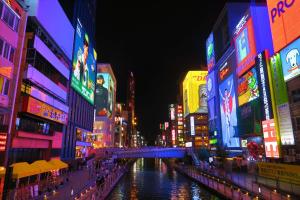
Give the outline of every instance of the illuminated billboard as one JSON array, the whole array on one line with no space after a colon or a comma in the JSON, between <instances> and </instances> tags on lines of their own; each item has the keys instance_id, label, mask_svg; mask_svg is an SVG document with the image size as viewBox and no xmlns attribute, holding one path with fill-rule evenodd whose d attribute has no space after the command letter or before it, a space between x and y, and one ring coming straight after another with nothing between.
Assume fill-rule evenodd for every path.
<instances>
[{"instance_id":1,"label":"illuminated billboard","mask_svg":"<svg viewBox=\"0 0 300 200\"><path fill-rule=\"evenodd\" d=\"M279 158L279 151L276 134L275 124L274 119L272 119L268 120L262 121L263 133L264 138L264 142L266 157L275 158Z\"/></svg>"},{"instance_id":2,"label":"illuminated billboard","mask_svg":"<svg viewBox=\"0 0 300 200\"><path fill-rule=\"evenodd\" d=\"M26 112L30 113L37 116L63 124L67 124L67 122L68 114L49 105L43 102L29 96L24 98L24 104L23 111Z\"/></svg>"},{"instance_id":3,"label":"illuminated billboard","mask_svg":"<svg viewBox=\"0 0 300 200\"><path fill-rule=\"evenodd\" d=\"M189 71L186 76L183 82L183 98L184 112L184 116L186 116L191 113L207 113L207 96L206 83L207 71Z\"/></svg>"},{"instance_id":4,"label":"illuminated billboard","mask_svg":"<svg viewBox=\"0 0 300 200\"><path fill-rule=\"evenodd\" d=\"M280 54L277 54L270 58L270 66L272 85L274 92L275 104L276 104L278 119L278 123L281 141L282 145L294 145L295 143L294 139L292 123L288 99L288 95L286 85L286 83L284 82L282 66L280 56Z\"/></svg>"},{"instance_id":5,"label":"illuminated billboard","mask_svg":"<svg viewBox=\"0 0 300 200\"><path fill-rule=\"evenodd\" d=\"M110 74L108 73L97 73L97 78L95 96L95 100L96 116L106 116L110 117L112 113L113 109L114 93L114 83L112 78Z\"/></svg>"},{"instance_id":6,"label":"illuminated billboard","mask_svg":"<svg viewBox=\"0 0 300 200\"><path fill-rule=\"evenodd\" d=\"M171 104L169 107L169 114L170 118L172 121L176 119L175 114L175 109L174 104Z\"/></svg>"},{"instance_id":7,"label":"illuminated billboard","mask_svg":"<svg viewBox=\"0 0 300 200\"><path fill-rule=\"evenodd\" d=\"M87 33L86 32L79 19L77 19L77 23L76 30L74 47L73 58L72 70L71 77L71 87L85 98L89 103L94 104L95 79L96 71L95 73L97 55Z\"/></svg>"},{"instance_id":8,"label":"illuminated billboard","mask_svg":"<svg viewBox=\"0 0 300 200\"><path fill-rule=\"evenodd\" d=\"M214 46L214 42L213 33L211 33L206 41L206 49L207 63L208 71L211 71L215 64L215 59Z\"/></svg>"},{"instance_id":9,"label":"illuminated billboard","mask_svg":"<svg viewBox=\"0 0 300 200\"><path fill-rule=\"evenodd\" d=\"M267 0L267 4L268 8L269 18L273 41L274 51L277 52L286 46L300 36L300 28L299 30L300 24L299 14L300 8L300 0L287 0L283 1L273 0Z\"/></svg>"},{"instance_id":10,"label":"illuminated billboard","mask_svg":"<svg viewBox=\"0 0 300 200\"><path fill-rule=\"evenodd\" d=\"M221 118L222 130L223 145L227 147L239 147L240 145L239 139L238 136L237 128L236 101L234 84L233 75L231 75L219 85L220 101Z\"/></svg>"},{"instance_id":11,"label":"illuminated billboard","mask_svg":"<svg viewBox=\"0 0 300 200\"><path fill-rule=\"evenodd\" d=\"M288 81L294 78L295 77L300 75L300 39L298 39L292 43L285 48L281 51L280 50L280 55L282 63L282 68L285 82L286 81Z\"/></svg>"},{"instance_id":12,"label":"illuminated billboard","mask_svg":"<svg viewBox=\"0 0 300 200\"><path fill-rule=\"evenodd\" d=\"M195 129L194 116L190 116L190 132L193 137L195 134Z\"/></svg>"},{"instance_id":13,"label":"illuminated billboard","mask_svg":"<svg viewBox=\"0 0 300 200\"><path fill-rule=\"evenodd\" d=\"M253 100L259 97L258 80L257 75L256 68L252 68L251 70L238 79L238 98L239 106L240 106Z\"/></svg>"},{"instance_id":14,"label":"illuminated billboard","mask_svg":"<svg viewBox=\"0 0 300 200\"><path fill-rule=\"evenodd\" d=\"M256 50L254 34L252 18L248 18L248 16L242 18L243 22L239 28L236 32L236 36L234 39L236 53L237 65L237 72L238 76L239 76L246 72L249 68L253 66L255 62L255 58Z\"/></svg>"}]
</instances>

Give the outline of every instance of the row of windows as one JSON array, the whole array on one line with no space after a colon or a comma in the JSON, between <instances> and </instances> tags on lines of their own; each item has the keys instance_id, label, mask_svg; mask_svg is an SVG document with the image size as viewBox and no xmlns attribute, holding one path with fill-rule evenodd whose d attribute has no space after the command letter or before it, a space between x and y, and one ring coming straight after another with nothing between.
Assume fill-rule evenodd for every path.
<instances>
[{"instance_id":1,"label":"row of windows","mask_svg":"<svg viewBox=\"0 0 300 200\"><path fill-rule=\"evenodd\" d=\"M4 3L0 0L0 17L10 28L16 32L18 32L18 29L20 20L19 16L18 16Z\"/></svg>"},{"instance_id":2,"label":"row of windows","mask_svg":"<svg viewBox=\"0 0 300 200\"><path fill-rule=\"evenodd\" d=\"M19 118L17 118L16 123L16 129L22 131L34 133L46 135L53 135L55 131L62 132L62 126L64 125L60 125L51 123L26 116L22 116Z\"/></svg>"},{"instance_id":3,"label":"row of windows","mask_svg":"<svg viewBox=\"0 0 300 200\"><path fill-rule=\"evenodd\" d=\"M11 62L13 62L15 53L15 48L13 47L7 42L1 38L0 39L0 56L4 57L5 58Z\"/></svg>"}]
</instances>

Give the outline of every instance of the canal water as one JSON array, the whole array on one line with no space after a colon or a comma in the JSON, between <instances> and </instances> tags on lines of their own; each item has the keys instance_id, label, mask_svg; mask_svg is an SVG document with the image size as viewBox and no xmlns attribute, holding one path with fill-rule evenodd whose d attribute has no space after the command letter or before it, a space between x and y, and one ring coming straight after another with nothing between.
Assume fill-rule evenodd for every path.
<instances>
[{"instance_id":1,"label":"canal water","mask_svg":"<svg viewBox=\"0 0 300 200\"><path fill-rule=\"evenodd\" d=\"M136 161L133 165L128 173L124 175L120 181L107 199L112 200L178 200L201 200L218 200L219 198L215 196L210 192L206 190L195 182L184 176L174 170L170 168L160 159L147 159L141 158Z\"/></svg>"}]
</instances>

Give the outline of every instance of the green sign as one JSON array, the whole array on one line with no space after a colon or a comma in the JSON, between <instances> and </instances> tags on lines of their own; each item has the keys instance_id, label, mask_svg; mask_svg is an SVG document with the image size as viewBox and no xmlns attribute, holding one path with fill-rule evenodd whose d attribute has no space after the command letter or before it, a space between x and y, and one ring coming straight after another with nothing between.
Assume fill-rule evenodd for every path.
<instances>
[{"instance_id":1,"label":"green sign","mask_svg":"<svg viewBox=\"0 0 300 200\"><path fill-rule=\"evenodd\" d=\"M287 91L286 84L284 80L282 66L280 56L280 54L277 54L272 57L271 56L270 63L271 73L272 79L272 83L274 91L275 101L277 106L285 103L288 102L288 96Z\"/></svg>"}]
</instances>

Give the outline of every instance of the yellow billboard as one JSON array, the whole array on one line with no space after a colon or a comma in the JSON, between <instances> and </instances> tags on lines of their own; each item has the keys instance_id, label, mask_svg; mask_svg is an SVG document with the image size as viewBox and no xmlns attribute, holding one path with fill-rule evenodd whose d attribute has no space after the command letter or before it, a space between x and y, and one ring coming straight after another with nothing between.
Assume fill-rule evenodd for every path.
<instances>
[{"instance_id":1,"label":"yellow billboard","mask_svg":"<svg viewBox=\"0 0 300 200\"><path fill-rule=\"evenodd\" d=\"M259 171L259 175L263 177L274 179L277 179L281 181L285 181L286 182L295 184L300 185L300 166L298 165L279 164L275 163L259 162L258 165Z\"/></svg>"},{"instance_id":2,"label":"yellow billboard","mask_svg":"<svg viewBox=\"0 0 300 200\"><path fill-rule=\"evenodd\" d=\"M191 113L207 113L207 98L206 83L206 79L208 72L206 71L189 71L186 75L183 82L183 98L184 112L184 116L186 116Z\"/></svg>"}]
</instances>

